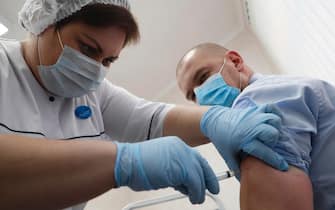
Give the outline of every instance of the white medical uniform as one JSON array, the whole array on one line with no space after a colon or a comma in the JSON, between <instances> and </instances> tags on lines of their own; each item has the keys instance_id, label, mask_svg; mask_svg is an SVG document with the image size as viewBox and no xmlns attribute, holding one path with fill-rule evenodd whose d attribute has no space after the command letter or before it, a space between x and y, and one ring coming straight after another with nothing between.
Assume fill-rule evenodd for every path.
<instances>
[{"instance_id":1,"label":"white medical uniform","mask_svg":"<svg viewBox=\"0 0 335 210\"><path fill-rule=\"evenodd\" d=\"M15 134L50 139L75 140L86 139L95 139L114 140L126 142L135 142L142 141L162 136L163 125L163 121L167 113L173 106L165 104L150 102L132 95L124 89L116 86L105 80L97 91L81 97L69 99L54 96L43 89L34 77L26 63L23 57L20 42L16 41L0 40L0 134ZM75 109L80 106L87 106L91 108L93 114L87 119L79 119L75 114ZM84 205L72 208L76 210L84 208Z\"/></svg>"}]
</instances>

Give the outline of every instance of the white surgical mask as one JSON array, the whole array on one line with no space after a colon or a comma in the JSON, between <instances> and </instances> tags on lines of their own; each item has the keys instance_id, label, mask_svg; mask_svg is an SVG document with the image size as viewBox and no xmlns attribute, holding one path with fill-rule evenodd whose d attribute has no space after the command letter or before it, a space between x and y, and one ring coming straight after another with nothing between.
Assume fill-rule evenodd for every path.
<instances>
[{"instance_id":1,"label":"white surgical mask","mask_svg":"<svg viewBox=\"0 0 335 210\"><path fill-rule=\"evenodd\" d=\"M63 46L62 40L61 40L59 32L57 31L58 38L63 50L56 64L48 66L44 66L42 65L38 66L39 74L44 85L47 90L56 95L67 98L79 97L96 90L102 82L107 74L108 68L103 66L102 64L84 55L78 51L67 46ZM40 63L41 63L39 48L38 50Z\"/></svg>"}]
</instances>

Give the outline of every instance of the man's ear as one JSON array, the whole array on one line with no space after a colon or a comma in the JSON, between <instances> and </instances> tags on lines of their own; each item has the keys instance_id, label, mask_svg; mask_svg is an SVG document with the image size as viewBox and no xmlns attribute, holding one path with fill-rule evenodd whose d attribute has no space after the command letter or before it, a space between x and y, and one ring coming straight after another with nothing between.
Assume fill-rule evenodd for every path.
<instances>
[{"instance_id":1,"label":"man's ear","mask_svg":"<svg viewBox=\"0 0 335 210\"><path fill-rule=\"evenodd\" d=\"M227 52L226 55L230 61L231 60L233 63L235 68L240 72L243 70L244 63L243 59L238 52L230 50L230 51Z\"/></svg>"}]
</instances>

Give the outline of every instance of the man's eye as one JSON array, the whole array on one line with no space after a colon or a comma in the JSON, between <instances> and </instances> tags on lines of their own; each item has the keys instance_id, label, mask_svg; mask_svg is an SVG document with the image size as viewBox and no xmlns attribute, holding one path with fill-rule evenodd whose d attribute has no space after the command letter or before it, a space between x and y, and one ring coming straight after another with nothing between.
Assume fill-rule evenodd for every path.
<instances>
[{"instance_id":1,"label":"man's eye","mask_svg":"<svg viewBox=\"0 0 335 210\"><path fill-rule=\"evenodd\" d=\"M196 96L194 92L191 94L191 100L194 102L196 102Z\"/></svg>"},{"instance_id":2,"label":"man's eye","mask_svg":"<svg viewBox=\"0 0 335 210\"><path fill-rule=\"evenodd\" d=\"M206 81L208 77L208 74L206 73L202 75L199 80L200 85Z\"/></svg>"}]
</instances>

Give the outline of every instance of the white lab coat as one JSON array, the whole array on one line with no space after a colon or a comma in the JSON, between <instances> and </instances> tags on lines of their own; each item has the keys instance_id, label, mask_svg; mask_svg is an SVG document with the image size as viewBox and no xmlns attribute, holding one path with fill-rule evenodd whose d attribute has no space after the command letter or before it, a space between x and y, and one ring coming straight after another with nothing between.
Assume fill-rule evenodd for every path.
<instances>
[{"instance_id":1,"label":"white lab coat","mask_svg":"<svg viewBox=\"0 0 335 210\"><path fill-rule=\"evenodd\" d=\"M70 99L66 99L52 95L43 89L34 77L27 65L22 54L20 42L0 40L0 134L15 134L50 139L66 139L70 140L75 139L95 139L114 140L126 142L134 142L141 141L162 136L163 125L163 121L167 113L173 106L165 104L150 102L135 96L124 89L116 86L105 80L98 90L82 97ZM92 111L92 116L85 120L79 119L75 114L75 108L83 105L90 107ZM83 205L73 209L83 209ZM50 97L54 99L54 101L50 100Z\"/></svg>"}]
</instances>

